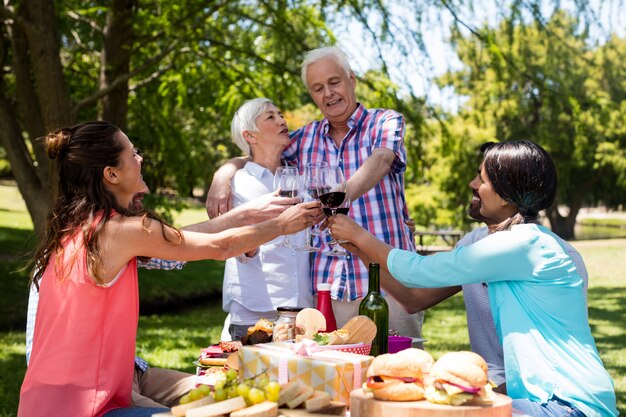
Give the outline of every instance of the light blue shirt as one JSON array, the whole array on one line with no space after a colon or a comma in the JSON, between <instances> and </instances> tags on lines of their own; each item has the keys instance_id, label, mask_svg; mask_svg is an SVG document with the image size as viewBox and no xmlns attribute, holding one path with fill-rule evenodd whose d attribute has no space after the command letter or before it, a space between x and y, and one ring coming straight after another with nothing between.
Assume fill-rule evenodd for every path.
<instances>
[{"instance_id":1,"label":"light blue shirt","mask_svg":"<svg viewBox=\"0 0 626 417\"><path fill-rule=\"evenodd\" d=\"M497 232L471 245L425 257L406 251L393 249L387 259L388 269L394 277L408 287L441 287L474 283L488 283L490 305L498 335L502 342L508 395L515 399L527 398L543 404L555 395L571 403L589 417L598 416L617 416L614 385L598 354L588 322L584 282L562 244L560 239L545 227L533 224L514 225L510 231Z\"/></svg>"},{"instance_id":2,"label":"light blue shirt","mask_svg":"<svg viewBox=\"0 0 626 417\"><path fill-rule=\"evenodd\" d=\"M276 317L276 307L283 306L313 307L313 298L309 270L309 253L279 246L285 237L280 237L260 246L255 256L248 258L244 256L228 259L225 264L223 287L223 309L230 313L230 323L240 325L252 325L262 318L272 319ZM274 175L267 169L253 162L247 162L245 166L237 172L231 181L233 205L235 207L274 191ZM303 231L289 237L295 246L303 246L305 238Z\"/></svg>"},{"instance_id":3,"label":"light blue shirt","mask_svg":"<svg viewBox=\"0 0 626 417\"><path fill-rule=\"evenodd\" d=\"M488 286L482 283L466 284L462 286L463 296L466 308L467 322L471 350L477 353L484 358L488 365L488 371L489 379L497 385L505 384L504 356L501 342L497 334L489 302ZM573 246L557 237L567 253L573 261L577 271L582 278L586 294L588 275L582 256ZM481 240L489 235L487 227L480 227L467 234L457 243L456 247L466 246Z\"/></svg>"}]
</instances>

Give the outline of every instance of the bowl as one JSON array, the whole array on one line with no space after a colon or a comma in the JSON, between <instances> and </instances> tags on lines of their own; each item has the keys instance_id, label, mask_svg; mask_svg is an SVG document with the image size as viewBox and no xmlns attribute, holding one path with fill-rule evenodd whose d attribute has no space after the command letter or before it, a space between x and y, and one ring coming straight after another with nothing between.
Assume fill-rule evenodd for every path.
<instances>
[{"instance_id":1,"label":"bowl","mask_svg":"<svg viewBox=\"0 0 626 417\"><path fill-rule=\"evenodd\" d=\"M412 347L413 338L409 337L401 336L389 336L388 341L388 353L396 353L402 350Z\"/></svg>"}]
</instances>

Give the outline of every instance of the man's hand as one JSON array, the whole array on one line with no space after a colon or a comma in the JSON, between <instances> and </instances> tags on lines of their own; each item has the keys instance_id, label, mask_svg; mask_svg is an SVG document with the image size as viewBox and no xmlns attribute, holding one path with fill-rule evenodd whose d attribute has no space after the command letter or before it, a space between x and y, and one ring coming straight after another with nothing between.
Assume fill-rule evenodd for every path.
<instances>
[{"instance_id":1,"label":"man's hand","mask_svg":"<svg viewBox=\"0 0 626 417\"><path fill-rule=\"evenodd\" d=\"M321 206L319 202L316 201L312 202L302 203L290 207L279 215L278 220L282 229L282 235L287 235L295 233L313 225L318 220L321 215Z\"/></svg>"},{"instance_id":2,"label":"man's hand","mask_svg":"<svg viewBox=\"0 0 626 417\"><path fill-rule=\"evenodd\" d=\"M215 173L210 187L208 191L205 205L210 219L214 218L229 211L232 207L232 197L231 180L237 171L245 166L246 162L251 159L248 157L238 157L230 160L220 167Z\"/></svg>"},{"instance_id":3,"label":"man's hand","mask_svg":"<svg viewBox=\"0 0 626 417\"><path fill-rule=\"evenodd\" d=\"M207 194L206 203L206 208L209 218L214 218L229 211L232 206L232 192L230 182L230 180L222 184L214 176L214 179Z\"/></svg>"}]
</instances>

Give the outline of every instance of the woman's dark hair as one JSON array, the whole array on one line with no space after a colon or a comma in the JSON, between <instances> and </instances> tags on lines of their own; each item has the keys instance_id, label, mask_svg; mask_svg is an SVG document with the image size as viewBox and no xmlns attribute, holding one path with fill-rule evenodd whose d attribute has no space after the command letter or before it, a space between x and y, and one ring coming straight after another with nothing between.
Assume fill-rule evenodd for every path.
<instances>
[{"instance_id":1,"label":"woman's dark hair","mask_svg":"<svg viewBox=\"0 0 626 417\"><path fill-rule=\"evenodd\" d=\"M119 138L121 131L117 126L105 121L91 121L67 128L56 130L43 138L45 148L49 157L55 161L52 182L54 186L52 206L48 216L45 234L35 254L32 281L37 284L53 255L61 256L64 239L75 234L78 230L82 231L86 253L88 267L97 283L101 283L101 257L97 236L115 211L125 216L142 215L146 218L153 218L166 225L159 217L138 207L120 207L113 194L105 187L103 179L104 168L108 166L119 166L120 156L124 148ZM99 218L98 222L94 225L94 219ZM176 234L181 237L180 232L176 230ZM62 270L58 275L63 276Z\"/></svg>"},{"instance_id":2,"label":"woman's dark hair","mask_svg":"<svg viewBox=\"0 0 626 417\"><path fill-rule=\"evenodd\" d=\"M545 149L533 142L526 140L495 143L489 142L482 145L480 150L484 153L483 167L496 192L501 198L517 207L517 213L497 227L497 230L505 230L515 224L536 222L540 211L551 206L556 195L557 181L556 169L552 159Z\"/></svg>"}]
</instances>

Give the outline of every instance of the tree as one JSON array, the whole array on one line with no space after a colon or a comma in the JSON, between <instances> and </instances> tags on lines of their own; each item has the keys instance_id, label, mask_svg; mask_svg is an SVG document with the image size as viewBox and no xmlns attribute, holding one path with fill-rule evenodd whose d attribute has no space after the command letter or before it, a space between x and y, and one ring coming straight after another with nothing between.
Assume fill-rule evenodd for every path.
<instances>
[{"instance_id":1,"label":"tree","mask_svg":"<svg viewBox=\"0 0 626 417\"><path fill-rule=\"evenodd\" d=\"M303 52L334 40L316 10L303 2L261 2L257 5L246 2L190 0L186 2L110 0L103 5L99 2L36 0L20 0L0 5L0 123L0 138L37 232L42 232L50 198L49 181L50 163L38 138L57 128L93 118L110 120L127 132L138 146L143 147L153 163L146 166L145 177L152 188L171 187L189 193L197 177L207 178L216 161L224 157L228 150L224 137L232 110L245 98L261 95L271 96L280 106L301 104L302 93L297 68Z\"/></svg>"},{"instance_id":2,"label":"tree","mask_svg":"<svg viewBox=\"0 0 626 417\"><path fill-rule=\"evenodd\" d=\"M494 136L499 140L531 139L546 147L556 162L559 179L558 195L554 205L547 210L546 214L554 231L565 239L573 238L576 216L584 203L601 203L611 206L623 204L626 191L625 174L626 139L622 123L626 106L624 84L619 79L624 79L623 63L626 56L625 40L614 37L600 47L591 44L588 32L580 30L575 19L564 13L556 13L547 24L504 21L495 30L485 27L476 35L464 36L457 30L454 35L457 53L464 65L463 70L450 72L440 79L442 85L452 85L458 93L467 97L467 101L453 123L460 119L483 128L493 127ZM455 166L459 166L458 161L473 150L454 154ZM452 139L453 148L464 140L461 134ZM447 180L447 186L459 186L452 180Z\"/></svg>"}]
</instances>

